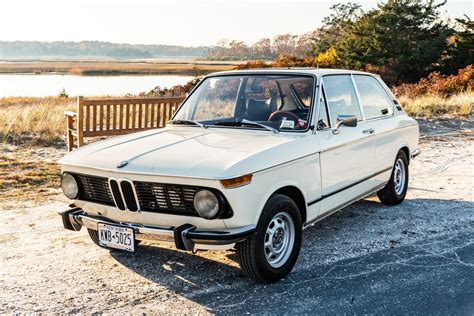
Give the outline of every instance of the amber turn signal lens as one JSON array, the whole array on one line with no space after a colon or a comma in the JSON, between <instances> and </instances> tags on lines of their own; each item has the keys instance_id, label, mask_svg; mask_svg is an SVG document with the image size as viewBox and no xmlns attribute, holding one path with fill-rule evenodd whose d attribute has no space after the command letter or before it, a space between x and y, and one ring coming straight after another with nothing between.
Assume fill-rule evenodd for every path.
<instances>
[{"instance_id":1,"label":"amber turn signal lens","mask_svg":"<svg viewBox=\"0 0 474 316\"><path fill-rule=\"evenodd\" d=\"M252 174L247 174L249 175L246 175L235 178L223 180L221 180L221 183L224 188L233 188L249 184L250 183L252 178Z\"/></svg>"}]
</instances>

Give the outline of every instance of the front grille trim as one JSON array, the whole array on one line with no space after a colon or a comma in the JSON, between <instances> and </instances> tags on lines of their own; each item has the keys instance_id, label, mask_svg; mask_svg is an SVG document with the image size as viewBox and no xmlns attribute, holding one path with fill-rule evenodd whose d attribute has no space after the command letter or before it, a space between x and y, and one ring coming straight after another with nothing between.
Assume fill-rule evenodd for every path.
<instances>
[{"instance_id":1,"label":"front grille trim","mask_svg":"<svg viewBox=\"0 0 474 316\"><path fill-rule=\"evenodd\" d=\"M115 205L114 201L108 182L108 178L83 174L72 173L78 183L79 187L79 199L82 200L111 206Z\"/></svg>"},{"instance_id":2,"label":"front grille trim","mask_svg":"<svg viewBox=\"0 0 474 316\"><path fill-rule=\"evenodd\" d=\"M127 210L131 211L132 212L140 212L140 204L139 200L137 196L136 190L133 182L127 179L119 179L119 186L122 196L122 198L126 206Z\"/></svg>"},{"instance_id":3,"label":"front grille trim","mask_svg":"<svg viewBox=\"0 0 474 316\"><path fill-rule=\"evenodd\" d=\"M115 204L118 209L123 211L126 210L126 206L123 198L120 185L116 178L109 178L109 184L112 195L114 199Z\"/></svg>"},{"instance_id":4,"label":"front grille trim","mask_svg":"<svg viewBox=\"0 0 474 316\"><path fill-rule=\"evenodd\" d=\"M76 179L80 187L80 194L77 200L82 200L86 201L114 207L122 211L139 212L148 212L158 214L165 214L185 216L200 217L194 207L194 196L200 190L205 189L213 191L221 201L221 208L220 214L217 218L223 219L232 217L233 213L232 209L223 194L218 190L214 188L204 187L191 185L173 184L156 182L140 181L133 181L126 178L104 177L92 175L76 173L71 173ZM125 181L129 183L133 192L135 207L129 207L122 191L121 183ZM111 181L116 181L119 190L119 194L115 193L111 185ZM120 200L123 202L123 210L121 207Z\"/></svg>"},{"instance_id":5,"label":"front grille trim","mask_svg":"<svg viewBox=\"0 0 474 316\"><path fill-rule=\"evenodd\" d=\"M154 213L200 217L194 207L194 195L204 187L186 185L139 181L134 181L135 187L142 211Z\"/></svg>"}]
</instances>

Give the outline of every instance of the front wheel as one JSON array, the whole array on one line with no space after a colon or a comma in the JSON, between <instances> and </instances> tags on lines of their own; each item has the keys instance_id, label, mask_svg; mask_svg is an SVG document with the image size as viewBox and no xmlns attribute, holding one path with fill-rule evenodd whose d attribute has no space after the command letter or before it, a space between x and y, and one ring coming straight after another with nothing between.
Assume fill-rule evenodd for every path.
<instances>
[{"instance_id":1,"label":"front wheel","mask_svg":"<svg viewBox=\"0 0 474 316\"><path fill-rule=\"evenodd\" d=\"M409 176L408 164L408 160L405 152L401 150L398 154L396 158L391 177L389 181L385 187L377 192L378 197L383 204L390 205L396 205L402 202L405 198L407 192Z\"/></svg>"},{"instance_id":2,"label":"front wheel","mask_svg":"<svg viewBox=\"0 0 474 316\"><path fill-rule=\"evenodd\" d=\"M269 199L265 206L257 226L257 231L255 235L248 239L236 245L241 268L246 275L260 282L265 283L275 282L284 277L291 271L298 257L301 245L302 237L302 224L301 215L297 206L292 199L284 195L276 194Z\"/></svg>"}]
</instances>

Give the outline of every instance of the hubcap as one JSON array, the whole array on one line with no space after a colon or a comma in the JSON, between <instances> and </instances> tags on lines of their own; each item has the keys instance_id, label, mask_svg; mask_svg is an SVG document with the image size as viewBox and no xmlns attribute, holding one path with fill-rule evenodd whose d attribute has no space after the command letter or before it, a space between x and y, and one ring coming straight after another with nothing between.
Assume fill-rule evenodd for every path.
<instances>
[{"instance_id":1,"label":"hubcap","mask_svg":"<svg viewBox=\"0 0 474 316\"><path fill-rule=\"evenodd\" d=\"M268 225L265 235L264 244L264 250L267 261L271 267L278 268L284 265L290 256L294 244L295 236L295 228L294 223L290 215L284 211L275 215Z\"/></svg>"},{"instance_id":2,"label":"hubcap","mask_svg":"<svg viewBox=\"0 0 474 316\"><path fill-rule=\"evenodd\" d=\"M398 195L402 195L405 185L406 177L405 166L404 162L400 159L398 159L395 164L393 172L393 178L395 189L396 194Z\"/></svg>"}]
</instances>

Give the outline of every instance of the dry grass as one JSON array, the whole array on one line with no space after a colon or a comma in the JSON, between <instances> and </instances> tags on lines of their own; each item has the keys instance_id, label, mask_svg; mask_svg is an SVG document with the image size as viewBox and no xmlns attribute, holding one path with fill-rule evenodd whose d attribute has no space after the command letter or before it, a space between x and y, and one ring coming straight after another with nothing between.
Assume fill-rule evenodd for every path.
<instances>
[{"instance_id":1,"label":"dry grass","mask_svg":"<svg viewBox=\"0 0 474 316\"><path fill-rule=\"evenodd\" d=\"M73 99L55 97L43 98L0 98L0 140L16 143L44 143L49 144L58 142L65 138L65 124L64 111L75 109L75 100Z\"/></svg>"},{"instance_id":2,"label":"dry grass","mask_svg":"<svg viewBox=\"0 0 474 316\"><path fill-rule=\"evenodd\" d=\"M38 157L32 154L26 149L19 154L14 152L0 155L0 201L6 200L10 200L14 198L22 198L35 199L52 194L51 190L55 189L59 187L60 172L60 168L58 164L52 162L38 161Z\"/></svg>"},{"instance_id":3,"label":"dry grass","mask_svg":"<svg viewBox=\"0 0 474 316\"><path fill-rule=\"evenodd\" d=\"M435 95L428 95L412 98L406 96L402 96L398 98L406 112L411 116L418 118L431 118L446 117L469 118L473 116L474 98L474 92L466 92L464 93L460 93L452 96L446 97Z\"/></svg>"},{"instance_id":4,"label":"dry grass","mask_svg":"<svg viewBox=\"0 0 474 316\"><path fill-rule=\"evenodd\" d=\"M169 61L165 62L161 61L146 61L141 62L123 61L38 61L34 62L16 62L0 63L0 73L67 73L77 75L157 75L164 74L187 75L201 75L216 71L229 70L233 69L235 65L231 63L221 62L221 63L190 61Z\"/></svg>"}]
</instances>

